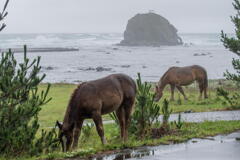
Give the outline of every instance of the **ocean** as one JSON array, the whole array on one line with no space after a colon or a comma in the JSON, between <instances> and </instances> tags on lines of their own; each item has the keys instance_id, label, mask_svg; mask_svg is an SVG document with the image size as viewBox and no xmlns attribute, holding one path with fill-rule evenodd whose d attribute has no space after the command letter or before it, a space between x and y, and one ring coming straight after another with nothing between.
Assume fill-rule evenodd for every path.
<instances>
[{"instance_id":1,"label":"ocean","mask_svg":"<svg viewBox=\"0 0 240 160\"><path fill-rule=\"evenodd\" d=\"M29 50L28 55L31 59L41 55L42 73L46 73L46 77L43 82L58 83L78 83L84 81L97 79L114 73L124 73L134 78L136 78L138 72L140 72L144 81L158 81L164 72L171 66L184 66L196 64L203 66L207 70L209 79L217 79L224 78L223 73L227 70L234 72L231 63L232 58L237 58L237 56L224 48L220 39L220 34L210 33L211 34L183 33L178 35L183 39L184 45L180 46L143 47L134 47L118 46L117 44L123 39L123 35L119 33L73 33L71 34L0 34L0 50L5 50L9 48L14 48L16 57L19 62L23 60L23 55L20 49L26 44Z\"/></svg>"}]
</instances>

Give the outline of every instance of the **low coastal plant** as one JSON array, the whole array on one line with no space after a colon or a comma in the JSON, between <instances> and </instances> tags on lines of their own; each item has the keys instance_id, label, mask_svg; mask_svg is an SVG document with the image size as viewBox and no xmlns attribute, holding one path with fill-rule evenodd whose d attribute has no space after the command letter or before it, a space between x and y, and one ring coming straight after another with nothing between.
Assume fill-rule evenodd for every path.
<instances>
[{"instance_id":1,"label":"low coastal plant","mask_svg":"<svg viewBox=\"0 0 240 160\"><path fill-rule=\"evenodd\" d=\"M157 122L160 115L160 106L156 103L154 101L154 94L150 91L151 89L151 84L150 84L146 82L143 83L141 79L140 73L138 73L138 79L136 80L137 84L137 92L136 101L135 110L132 116L131 122L129 130L130 132L141 136L142 137L148 133L153 125L153 124Z\"/></svg>"},{"instance_id":2,"label":"low coastal plant","mask_svg":"<svg viewBox=\"0 0 240 160\"><path fill-rule=\"evenodd\" d=\"M180 130L182 127L184 123L182 120L181 116L181 112L180 114L179 112L178 119L177 121L174 121L174 123L176 127L176 128Z\"/></svg>"},{"instance_id":3,"label":"low coastal plant","mask_svg":"<svg viewBox=\"0 0 240 160\"><path fill-rule=\"evenodd\" d=\"M94 126L94 124L92 123L87 123L82 127L83 139L85 142L91 135L92 129Z\"/></svg>"},{"instance_id":4,"label":"low coastal plant","mask_svg":"<svg viewBox=\"0 0 240 160\"><path fill-rule=\"evenodd\" d=\"M3 8L2 12L0 12L0 22L3 21L8 14L7 10L6 12L7 5L8 7L9 0L6 0L6 1ZM7 26L5 25L7 24L4 23L0 24L0 32Z\"/></svg>"},{"instance_id":5,"label":"low coastal plant","mask_svg":"<svg viewBox=\"0 0 240 160\"><path fill-rule=\"evenodd\" d=\"M221 37L221 41L222 41L224 46L228 49L234 53L239 57L237 58L233 58L232 63L232 65L235 71L235 73L231 73L228 71L225 72L224 75L228 81L229 79L235 83L238 90L238 92L233 93L230 97L229 93L221 88L218 89L218 94L222 96L226 101L226 102L230 104L232 108L240 108L239 100L240 96L239 94L240 84L240 58L239 60L240 52L240 33L240 24L239 26L240 18L240 1L238 0L233 0L233 6L236 11L236 15L235 16L231 16L231 20L234 24L235 28L235 32L236 36L234 37L230 37L225 33L222 30Z\"/></svg>"},{"instance_id":6,"label":"low coastal plant","mask_svg":"<svg viewBox=\"0 0 240 160\"><path fill-rule=\"evenodd\" d=\"M56 139L57 139L54 129L48 132L43 130L40 135L41 136L37 136L38 131L40 126L38 119L38 115L41 109L41 106L46 104L52 99L48 97L50 86L49 84L45 90L39 90L38 87L39 85L45 77L45 73L40 75L39 74L41 70L40 61L40 57L39 57L31 62L27 57L27 49L24 45L23 63L17 63L14 54L10 49L7 53L3 53L0 62L0 154L4 155L17 156L23 154L34 155L56 149L57 147Z\"/></svg>"},{"instance_id":7,"label":"low coastal plant","mask_svg":"<svg viewBox=\"0 0 240 160\"><path fill-rule=\"evenodd\" d=\"M217 95L223 97L224 99L223 104L226 105L226 104L231 105L229 106L233 109L237 109L240 108L240 94L238 93L237 92L232 95L230 95L230 93L222 88L218 88L217 91Z\"/></svg>"},{"instance_id":8,"label":"low coastal plant","mask_svg":"<svg viewBox=\"0 0 240 160\"><path fill-rule=\"evenodd\" d=\"M171 109L169 109L169 103L166 98L165 100L164 98L162 109L163 118L162 119L162 128L167 131L168 129L169 131L169 118L173 110Z\"/></svg>"},{"instance_id":9,"label":"low coastal plant","mask_svg":"<svg viewBox=\"0 0 240 160\"><path fill-rule=\"evenodd\" d=\"M110 118L118 125L119 125L119 122L117 116L115 112L113 112L109 114Z\"/></svg>"},{"instance_id":10,"label":"low coastal plant","mask_svg":"<svg viewBox=\"0 0 240 160\"><path fill-rule=\"evenodd\" d=\"M177 105L182 105L182 101L180 95L181 94L178 94Z\"/></svg>"}]
</instances>

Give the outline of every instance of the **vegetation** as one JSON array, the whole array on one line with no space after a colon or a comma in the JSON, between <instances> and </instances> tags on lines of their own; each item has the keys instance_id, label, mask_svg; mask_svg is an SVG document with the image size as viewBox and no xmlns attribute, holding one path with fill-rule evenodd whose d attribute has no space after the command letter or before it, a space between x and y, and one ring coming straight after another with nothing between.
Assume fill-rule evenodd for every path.
<instances>
[{"instance_id":1,"label":"vegetation","mask_svg":"<svg viewBox=\"0 0 240 160\"><path fill-rule=\"evenodd\" d=\"M3 21L8 14L8 12L6 10L7 6L9 2L9 0L6 0L5 4L2 11L1 13L0 11L0 23L2 20ZM1 24L1 22L0 25L0 33L6 26L6 24L4 23Z\"/></svg>"},{"instance_id":2,"label":"vegetation","mask_svg":"<svg viewBox=\"0 0 240 160\"><path fill-rule=\"evenodd\" d=\"M162 123L162 128L165 130L169 130L169 124L168 121L169 123L169 118L172 112L172 109L169 109L169 103L165 98L163 102L162 112L163 116Z\"/></svg>"},{"instance_id":3,"label":"vegetation","mask_svg":"<svg viewBox=\"0 0 240 160\"><path fill-rule=\"evenodd\" d=\"M240 94L238 93L240 88L239 89L240 83L240 60L239 58L237 59L233 59L232 61L232 65L236 72L237 73L230 73L228 70L224 75L227 79L232 81L236 83L236 87L238 90L236 93L231 96L225 91L221 88L218 89L218 93L224 97L228 104L229 104L234 108L240 108ZM240 13L240 1L238 0L234 0L233 4L234 8L237 12L237 14L236 15L231 17L231 19L235 26L235 30L236 38L231 37L230 39L222 30L222 39L221 39L225 47L237 55L240 56L240 17L239 19Z\"/></svg>"},{"instance_id":4,"label":"vegetation","mask_svg":"<svg viewBox=\"0 0 240 160\"><path fill-rule=\"evenodd\" d=\"M51 85L47 85L46 89L39 92L38 86L42 81L45 77L45 74L39 76L41 68L39 65L40 61L40 57L39 57L31 62L27 57L26 45L24 48L24 54L23 63L18 64L13 54L10 49L7 53L2 53L0 64L0 153L6 155L17 156L21 154L28 154L35 155L39 153L46 152L51 150L57 146L55 142L56 135L53 129L51 132L42 131L39 137L36 137L40 126L39 124L38 115L41 109L41 106L46 104L52 99L47 97Z\"/></svg>"},{"instance_id":5,"label":"vegetation","mask_svg":"<svg viewBox=\"0 0 240 160\"><path fill-rule=\"evenodd\" d=\"M137 87L137 92L136 101L135 110L132 116L130 127L129 129L131 133L136 133L136 134L141 136L142 137L146 135L149 131L149 128L150 130L154 123L154 122L158 121L158 119L160 115L160 106L154 102L154 94L150 92L151 86L151 85L145 82L146 83L142 83L141 77L139 73L138 72Z\"/></svg>"},{"instance_id":6,"label":"vegetation","mask_svg":"<svg viewBox=\"0 0 240 160\"><path fill-rule=\"evenodd\" d=\"M194 138L202 138L210 136L214 136L218 134L225 134L233 132L240 129L240 121L222 121L210 122L206 121L201 123L184 123L184 124L179 132L174 132L168 135L166 135L158 139L153 139L150 137L145 137L144 139L140 139L134 135L130 135L129 139L126 143L122 143L119 136L119 132L115 124L104 124L104 128L107 140L108 140L108 145L102 146L101 142L95 129L92 130L90 137L86 142L82 136L79 143L80 144L78 149L74 151L65 153L61 152L55 152L43 155L39 157L31 157L33 158L22 157L22 160L50 159L70 158L73 157L84 157L89 156L93 154L100 153L104 153L105 151L116 150L128 148L132 148L140 146L165 144L180 143L188 140ZM174 129L176 125L171 125L171 128ZM4 157L0 160L5 160Z\"/></svg>"},{"instance_id":7,"label":"vegetation","mask_svg":"<svg viewBox=\"0 0 240 160\"><path fill-rule=\"evenodd\" d=\"M177 129L181 129L184 123L181 118L181 114L179 112L178 119L177 121L174 121L174 123Z\"/></svg>"},{"instance_id":8,"label":"vegetation","mask_svg":"<svg viewBox=\"0 0 240 160\"><path fill-rule=\"evenodd\" d=\"M212 80L208 82L210 87L208 91L209 97L208 99L204 99L199 101L198 98L199 94L198 87L194 84L184 89L188 97L188 101L182 100L180 106L177 101L169 101L169 104L174 113L185 112L201 112L212 111L229 110L234 109L223 103L223 98L218 96L216 93L216 89L219 85L219 80ZM42 127L52 127L56 120L63 119L67 104L72 92L78 86L74 84L52 84L49 92L48 97L52 97L51 101L43 106L39 114L39 120ZM227 80L222 80L220 85L228 91L231 96L232 92L236 91L233 83ZM170 97L170 88L168 87L164 90L164 95L162 99L169 99ZM41 84L39 87L40 90L46 90L48 84ZM103 120L111 120L111 117L109 115L105 115ZM162 105L162 100L157 104Z\"/></svg>"}]
</instances>

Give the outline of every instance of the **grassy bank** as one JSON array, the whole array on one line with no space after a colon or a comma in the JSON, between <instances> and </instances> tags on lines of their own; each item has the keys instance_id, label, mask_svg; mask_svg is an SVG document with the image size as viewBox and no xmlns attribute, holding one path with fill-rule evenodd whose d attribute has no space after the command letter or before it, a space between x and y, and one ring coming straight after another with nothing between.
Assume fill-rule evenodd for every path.
<instances>
[{"instance_id":1,"label":"grassy bank","mask_svg":"<svg viewBox=\"0 0 240 160\"><path fill-rule=\"evenodd\" d=\"M208 91L209 99L203 100L198 100L199 93L198 89L197 84L193 84L184 89L189 100L186 102L176 89L175 94L175 102L170 102L170 106L173 110L173 112L186 112L184 111L199 112L214 111L223 110L227 110L232 109L227 106L222 104L221 100L216 94L216 89L219 85L219 80L210 80L209 83L209 89ZM40 113L39 117L42 127L50 127L54 125L57 119L58 120L62 121L68 101L73 91L77 86L73 84L53 84L50 90L49 97L54 98L49 103L45 105ZM164 95L162 99L159 103L161 104L164 98L170 99L170 91L168 87L164 90ZM223 82L224 88L228 88L228 90L235 90L230 82ZM45 89L46 85L42 84L40 89ZM110 119L106 114L103 119Z\"/></svg>"},{"instance_id":2,"label":"grassy bank","mask_svg":"<svg viewBox=\"0 0 240 160\"><path fill-rule=\"evenodd\" d=\"M141 140L134 136L130 136L128 142L122 143L119 137L119 132L118 127L114 124L108 124L104 126L106 136L108 144L103 147L98 136L94 128L92 128L90 137L87 138L81 135L81 139L79 143L79 147L76 151L65 153L59 152L51 153L47 155L43 155L39 157L26 158L26 157L19 159L26 159L30 160L41 159L61 159L75 157L79 157L92 155L98 153L112 153L117 151L121 149L130 148L135 148L140 146L144 146L149 145L147 146L166 144L178 143L186 141L193 138L203 138L209 136L214 136L218 134L225 134L233 132L240 129L240 121L218 121L214 122L190 123L185 123L182 129L169 135L163 137L158 139L153 139L150 137L146 137Z\"/></svg>"}]
</instances>

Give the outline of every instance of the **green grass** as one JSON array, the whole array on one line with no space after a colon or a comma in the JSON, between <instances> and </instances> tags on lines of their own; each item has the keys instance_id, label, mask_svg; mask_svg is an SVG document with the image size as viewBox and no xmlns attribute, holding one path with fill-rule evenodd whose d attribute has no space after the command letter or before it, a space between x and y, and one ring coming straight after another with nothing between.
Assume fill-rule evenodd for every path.
<instances>
[{"instance_id":1,"label":"green grass","mask_svg":"<svg viewBox=\"0 0 240 160\"><path fill-rule=\"evenodd\" d=\"M203 112L210 111L227 110L231 109L227 106L222 104L221 98L216 95L216 87L218 87L219 80L209 80L209 89L208 91L209 99L199 101L198 99L199 93L198 88L196 84L192 84L192 85L184 89L187 96L189 100L186 102L176 89L175 94L175 101L170 103L170 107L172 108L174 113L179 112L189 111L194 112ZM42 127L50 127L55 125L56 120L62 121L63 119L68 102L73 91L77 86L73 84L52 84L50 91L49 96L53 98L49 103L42 107L42 111L40 112L39 119ZM161 105L164 98L170 99L170 91L168 86L164 91L164 96L159 102ZM224 82L224 87L230 90L234 90L233 86L229 81ZM47 85L43 84L39 87L42 89L45 89ZM104 117L105 120L110 118L107 114Z\"/></svg>"},{"instance_id":2,"label":"green grass","mask_svg":"<svg viewBox=\"0 0 240 160\"><path fill-rule=\"evenodd\" d=\"M87 140L82 136L79 143L79 147L76 151L66 153L58 152L52 153L38 157L27 158L23 157L19 159L26 159L30 160L37 159L57 159L61 158L80 157L86 156L107 151L111 151L128 148L133 148L141 146L149 146L165 144L180 143L188 140L194 138L203 138L209 136L214 136L220 134L225 134L233 132L240 129L240 121L222 121L210 122L206 121L201 123L185 123L182 128L182 129L177 132L170 135L167 135L161 138L157 139L152 139L151 137L147 137L141 140L134 136L130 135L129 139L126 143L122 143L119 137L119 132L118 127L114 124L110 124L104 125L105 133L108 143L107 145L103 146L101 143L100 139L97 134L95 128L92 128L90 137Z\"/></svg>"}]
</instances>

